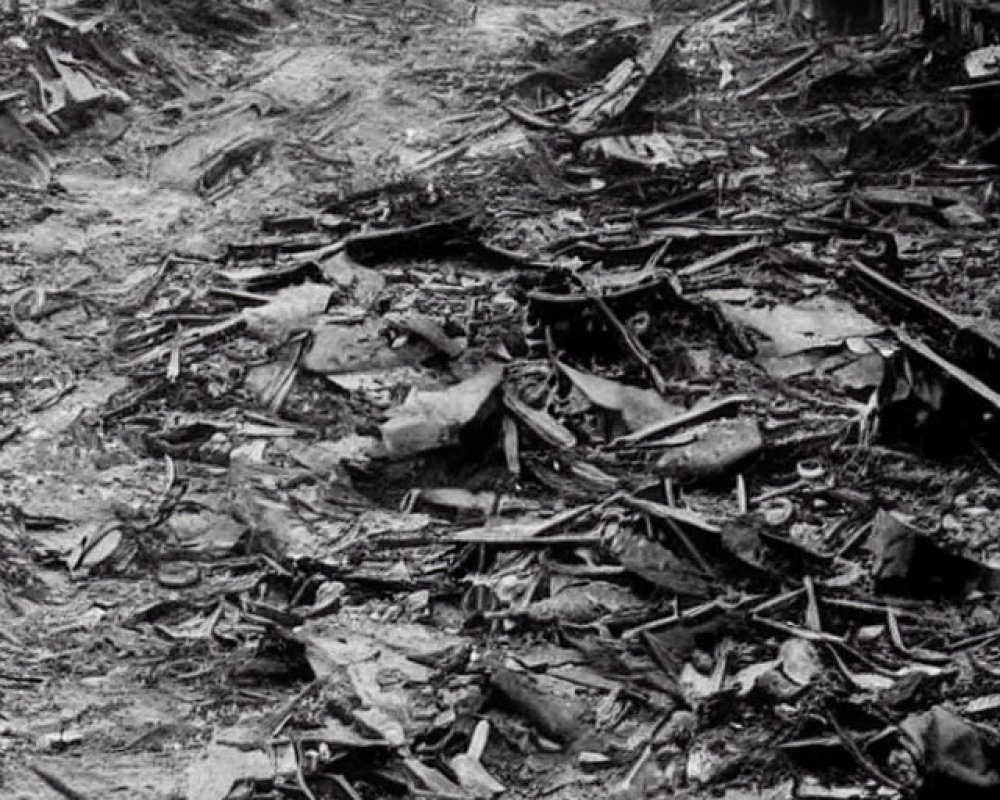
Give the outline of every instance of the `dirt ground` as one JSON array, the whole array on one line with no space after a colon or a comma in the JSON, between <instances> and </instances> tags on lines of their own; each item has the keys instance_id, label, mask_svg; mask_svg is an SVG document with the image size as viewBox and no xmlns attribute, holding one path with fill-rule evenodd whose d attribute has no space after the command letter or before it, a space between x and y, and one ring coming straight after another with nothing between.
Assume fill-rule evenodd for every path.
<instances>
[{"instance_id":1,"label":"dirt ground","mask_svg":"<svg viewBox=\"0 0 1000 800\"><path fill-rule=\"evenodd\" d=\"M73 20L92 20L129 66L73 61L96 85L126 92L60 121L64 130L4 148L0 165L0 490L0 795L17 800L438 797L475 796L448 765L483 718L493 725L484 763L509 797L893 797L917 791L889 738L940 706L975 717L976 735L990 735L1000 666L992 665L1000 492L991 446L956 421L988 434L990 387L969 401L941 387L946 419L917 431L869 430L907 335L934 341L934 319L900 327L871 291L843 278L870 244L890 238L904 260L898 279L991 336L998 295L993 165L968 155L979 142L922 45L839 41L814 53L767 9L671 3L292 0L253 10L254 29L203 20L187 2L60 5ZM570 34L607 21L639 50L670 26L686 26L648 103L641 130L674 135L659 167L608 168L602 160L636 129L560 139L546 123L606 76L570 72ZM886 527L889 512L936 538L956 559L929 579L932 597L880 592L862 537ZM613 443L644 423L737 396L759 424L737 417L705 469L669 479L669 455L692 444L675 426L652 450ZM7 19L0 62L11 85L32 87L28 65L50 46L79 53L90 32ZM663 268L697 301L682 307L658 294L628 312L627 331L594 323L587 302ZM872 145L859 134L886 111L923 105L929 154L913 164L907 142ZM391 240L387 256L364 235L460 218L475 215L472 256L418 238ZM434 432L446 449L417 446L435 412L391 442L388 433L412 390L478 428L471 446L449 415ZM644 636L715 603L726 628L664 657ZM308 339L268 300L303 280L326 294ZM507 384L501 421L462 411L498 364ZM548 708L533 712L502 686L506 670L529 675ZM641 521L651 543L633 557L608 555L609 538ZM806 52L809 91L789 100L801 72L757 90L754 83ZM747 353L726 336L761 325L777 337L774 349ZM552 528L551 555L529 531L577 508L585 521ZM793 569L760 554L779 532L797 547ZM189 342L189 332L235 319L240 328ZM935 384L908 353L909 387ZM964 766L997 777L976 747ZM574 295L582 304L567 311L544 293ZM800 341L828 335L822 359ZM922 447L943 430L959 447ZM466 380L463 399L431 394ZM737 543L731 524L758 525ZM377 343L343 333L369 326ZM794 688L765 690L764 673ZM739 563L719 568L714 550ZM512 120L510 103L533 114Z\"/></svg>"}]
</instances>

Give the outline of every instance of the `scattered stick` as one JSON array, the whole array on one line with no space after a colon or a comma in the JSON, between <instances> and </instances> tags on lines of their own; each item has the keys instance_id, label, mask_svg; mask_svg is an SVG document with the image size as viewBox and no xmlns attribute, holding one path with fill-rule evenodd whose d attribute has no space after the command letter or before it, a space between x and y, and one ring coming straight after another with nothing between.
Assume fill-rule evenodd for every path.
<instances>
[{"instance_id":1,"label":"scattered stick","mask_svg":"<svg viewBox=\"0 0 1000 800\"><path fill-rule=\"evenodd\" d=\"M747 99L761 93L775 84L795 74L806 67L822 50L821 45L815 45L805 53L778 68L751 85L737 92L736 97L741 100Z\"/></svg>"},{"instance_id":2,"label":"scattered stick","mask_svg":"<svg viewBox=\"0 0 1000 800\"><path fill-rule=\"evenodd\" d=\"M527 534L508 534L501 531L484 530L478 531L469 531L453 533L440 538L430 540L430 544L479 544L499 547L528 548L570 546L597 546L602 542L598 534L559 535L542 537Z\"/></svg>"},{"instance_id":3,"label":"scattered stick","mask_svg":"<svg viewBox=\"0 0 1000 800\"><path fill-rule=\"evenodd\" d=\"M750 6L750 0L741 0L696 23L694 27L711 29L721 22L727 21L747 11Z\"/></svg>"},{"instance_id":4,"label":"scattered stick","mask_svg":"<svg viewBox=\"0 0 1000 800\"><path fill-rule=\"evenodd\" d=\"M522 108L512 103L504 105L504 109L509 116L530 130L549 131L558 130L560 126Z\"/></svg>"},{"instance_id":5,"label":"scattered stick","mask_svg":"<svg viewBox=\"0 0 1000 800\"><path fill-rule=\"evenodd\" d=\"M613 795L628 796L632 795L632 786L642 769L653 755L654 744L659 733L667 725L673 712L663 715L650 733L639 757L619 784L613 790Z\"/></svg>"},{"instance_id":6,"label":"scattered stick","mask_svg":"<svg viewBox=\"0 0 1000 800\"><path fill-rule=\"evenodd\" d=\"M668 433L690 425L712 420L735 412L742 405L752 401L751 397L744 395L736 395L698 406L677 416L656 422L630 434L619 437L609 444L608 448L617 448L635 444L656 436Z\"/></svg>"},{"instance_id":7,"label":"scattered stick","mask_svg":"<svg viewBox=\"0 0 1000 800\"><path fill-rule=\"evenodd\" d=\"M817 595L814 581L810 575L803 578L803 584L807 599L807 605L805 617L805 624L808 629L818 632L823 632Z\"/></svg>"},{"instance_id":8,"label":"scattered stick","mask_svg":"<svg viewBox=\"0 0 1000 800\"><path fill-rule=\"evenodd\" d=\"M853 739L832 713L827 713L827 719L841 741L862 768L878 781L898 792L904 789L903 785L881 772L878 768L861 750Z\"/></svg>"},{"instance_id":9,"label":"scattered stick","mask_svg":"<svg viewBox=\"0 0 1000 800\"><path fill-rule=\"evenodd\" d=\"M641 365L649 377L657 392L664 396L667 392L667 385L665 380L654 363L651 354L638 340L632 332L618 317L610 307L601 293L597 290L578 272L572 271L573 275L584 288L588 297L597 307L616 332L628 351Z\"/></svg>"},{"instance_id":10,"label":"scattered stick","mask_svg":"<svg viewBox=\"0 0 1000 800\"><path fill-rule=\"evenodd\" d=\"M238 332L247 324L245 318L240 315L235 315L220 322L185 332L174 342L156 347L127 363L125 367L137 367L152 362L156 362L169 357L176 347L178 352L215 338Z\"/></svg>"},{"instance_id":11,"label":"scattered stick","mask_svg":"<svg viewBox=\"0 0 1000 800\"><path fill-rule=\"evenodd\" d=\"M60 777L53 772L46 768L34 763L29 763L28 767L46 783L50 787L70 800L92 800L90 796L83 793L73 788Z\"/></svg>"},{"instance_id":12,"label":"scattered stick","mask_svg":"<svg viewBox=\"0 0 1000 800\"><path fill-rule=\"evenodd\" d=\"M693 262L687 266L677 270L676 275L680 277L688 277L733 261L747 255L765 250L771 245L761 242L751 241L738 244L707 257Z\"/></svg>"},{"instance_id":13,"label":"scattered stick","mask_svg":"<svg viewBox=\"0 0 1000 800\"><path fill-rule=\"evenodd\" d=\"M620 500L623 505L642 512L659 519L680 524L707 534L719 534L722 530L717 526L713 525L696 513L685 509L675 508L629 495L625 495Z\"/></svg>"}]
</instances>

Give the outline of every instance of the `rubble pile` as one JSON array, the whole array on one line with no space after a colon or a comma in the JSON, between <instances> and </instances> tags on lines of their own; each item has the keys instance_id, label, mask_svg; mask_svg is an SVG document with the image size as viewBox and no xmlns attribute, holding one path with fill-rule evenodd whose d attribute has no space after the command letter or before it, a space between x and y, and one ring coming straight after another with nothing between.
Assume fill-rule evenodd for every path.
<instances>
[{"instance_id":1,"label":"rubble pile","mask_svg":"<svg viewBox=\"0 0 1000 800\"><path fill-rule=\"evenodd\" d=\"M412 85L447 92L464 127L381 179L319 187L294 209L260 216L255 232L221 243L218 259L173 252L114 295L90 296L110 321L106 356L123 387L71 428L78 446L135 459L156 491L142 504L115 502L87 521L6 508L12 553L37 531L59 532L31 549L34 568L64 571L82 585L144 587L99 623L115 652L142 653L149 684L214 709L210 736L166 735L193 750L187 799L559 796L789 798L992 796L1000 785L997 428L1000 411L997 325L996 48L915 31L911 4L885 4L875 33L858 36L821 16L804 39L798 4L737 3L711 9L605 10L559 29L527 13L515 20L525 35L501 58L486 53L465 71L415 71ZM279 149L283 105L239 86L208 125L253 124L184 173L190 189L214 203L239 192ZM52 75L37 77L41 106L20 102L22 129L58 127L66 110L125 98L55 45L44 45ZM104 24L46 11L45 19L116 71L95 34ZM11 314L13 335L45 317L45 297L22 296ZM78 798L68 771L38 762L31 768L59 794ZM476 15L437 6L399 12L465 20ZM346 22L390 12L336 4ZM38 664L10 650L10 673ZM88 746L60 732L61 751ZM91 628L67 632L86 649ZM259 13L234 3L241 21Z\"/></svg>"}]
</instances>

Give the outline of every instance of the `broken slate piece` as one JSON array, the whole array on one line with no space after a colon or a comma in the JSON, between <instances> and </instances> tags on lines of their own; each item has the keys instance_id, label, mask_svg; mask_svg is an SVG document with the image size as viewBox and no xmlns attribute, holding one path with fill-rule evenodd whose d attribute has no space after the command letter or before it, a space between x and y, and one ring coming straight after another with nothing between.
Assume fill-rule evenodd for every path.
<instances>
[{"instance_id":1,"label":"broken slate piece","mask_svg":"<svg viewBox=\"0 0 1000 800\"><path fill-rule=\"evenodd\" d=\"M594 405L607 410L618 412L629 431L635 431L651 424L680 413L680 409L662 398L656 391L621 383L575 369L563 363L558 363L559 368L574 386L578 390Z\"/></svg>"},{"instance_id":2,"label":"broken slate piece","mask_svg":"<svg viewBox=\"0 0 1000 800\"><path fill-rule=\"evenodd\" d=\"M847 339L877 335L884 331L884 327L864 316L850 305L829 297L820 296L794 305L779 304L769 307L758 307L719 302L720 311L727 321L761 334L766 340L759 345L759 355L763 358L781 358L811 350L842 346ZM707 291L706 296L711 297L712 293Z\"/></svg>"},{"instance_id":3,"label":"broken slate piece","mask_svg":"<svg viewBox=\"0 0 1000 800\"><path fill-rule=\"evenodd\" d=\"M425 451L456 444L463 429L477 418L485 416L487 407L502 383L503 368L497 364L486 368L478 374L454 386L445 389L429 391L413 390L403 404L390 412L391 417L380 429L389 457L405 458Z\"/></svg>"},{"instance_id":4,"label":"broken slate piece","mask_svg":"<svg viewBox=\"0 0 1000 800\"><path fill-rule=\"evenodd\" d=\"M945 596L964 598L975 590L993 592L1000 589L1000 571L945 549L927 534L909 525L892 512L880 509L876 514L868 546L875 556L874 575L878 588L888 593L936 599Z\"/></svg>"}]
</instances>

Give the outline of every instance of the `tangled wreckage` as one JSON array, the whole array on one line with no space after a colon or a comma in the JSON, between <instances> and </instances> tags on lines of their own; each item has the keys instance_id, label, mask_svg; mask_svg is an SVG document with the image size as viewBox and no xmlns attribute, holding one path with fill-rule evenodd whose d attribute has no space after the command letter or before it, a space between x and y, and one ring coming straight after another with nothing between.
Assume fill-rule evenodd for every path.
<instances>
[{"instance_id":1,"label":"tangled wreckage","mask_svg":"<svg viewBox=\"0 0 1000 800\"><path fill-rule=\"evenodd\" d=\"M0 771L5 797L206 800L664 796L737 800L993 797L1000 788L1000 305L997 178L1000 173L1000 16L989 2L942 0L602 3L399 2L81 2L11 5L0 29L0 252L3 256L0 362L0 600Z\"/></svg>"}]
</instances>

